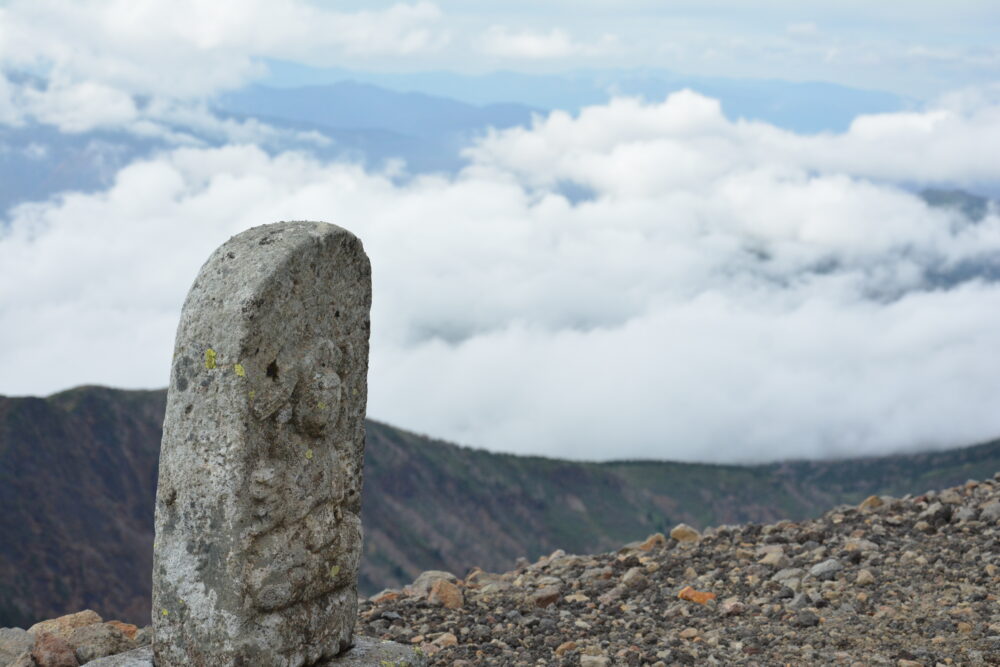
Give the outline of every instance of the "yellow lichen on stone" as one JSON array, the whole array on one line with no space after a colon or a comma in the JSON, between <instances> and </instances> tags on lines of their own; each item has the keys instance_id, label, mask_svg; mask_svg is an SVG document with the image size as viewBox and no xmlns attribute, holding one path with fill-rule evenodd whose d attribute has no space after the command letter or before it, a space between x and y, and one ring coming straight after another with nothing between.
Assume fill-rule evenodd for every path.
<instances>
[{"instance_id":1,"label":"yellow lichen on stone","mask_svg":"<svg viewBox=\"0 0 1000 667\"><path fill-rule=\"evenodd\" d=\"M306 450L305 455L306 458L311 460L313 457L313 451L311 448Z\"/></svg>"},{"instance_id":2,"label":"yellow lichen on stone","mask_svg":"<svg viewBox=\"0 0 1000 667\"><path fill-rule=\"evenodd\" d=\"M321 410L325 410L328 406L323 402L318 402L317 405L317 409Z\"/></svg>"},{"instance_id":3,"label":"yellow lichen on stone","mask_svg":"<svg viewBox=\"0 0 1000 667\"><path fill-rule=\"evenodd\" d=\"M168 611L166 609L162 609L161 612L162 616L166 616L168 615Z\"/></svg>"},{"instance_id":4,"label":"yellow lichen on stone","mask_svg":"<svg viewBox=\"0 0 1000 667\"><path fill-rule=\"evenodd\" d=\"M249 396L250 400L253 400L255 397L255 390L250 390L249 392Z\"/></svg>"},{"instance_id":5,"label":"yellow lichen on stone","mask_svg":"<svg viewBox=\"0 0 1000 667\"><path fill-rule=\"evenodd\" d=\"M241 377L245 377L246 373L244 368L241 364L237 363L234 366L234 370L237 376Z\"/></svg>"},{"instance_id":6,"label":"yellow lichen on stone","mask_svg":"<svg viewBox=\"0 0 1000 667\"><path fill-rule=\"evenodd\" d=\"M335 578L339 573L341 571L341 567L338 565L334 565L330 570L330 576L331 578Z\"/></svg>"},{"instance_id":7,"label":"yellow lichen on stone","mask_svg":"<svg viewBox=\"0 0 1000 667\"><path fill-rule=\"evenodd\" d=\"M217 354L212 348L208 348L205 352L205 368L211 370L216 368L216 360Z\"/></svg>"}]
</instances>

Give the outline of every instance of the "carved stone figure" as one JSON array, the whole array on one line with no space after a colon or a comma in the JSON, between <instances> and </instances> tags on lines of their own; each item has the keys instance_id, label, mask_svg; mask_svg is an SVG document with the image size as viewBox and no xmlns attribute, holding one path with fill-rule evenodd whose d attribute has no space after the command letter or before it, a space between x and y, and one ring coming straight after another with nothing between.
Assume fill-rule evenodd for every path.
<instances>
[{"instance_id":1,"label":"carved stone figure","mask_svg":"<svg viewBox=\"0 0 1000 667\"><path fill-rule=\"evenodd\" d=\"M286 222L258 227L241 233L220 247L202 268L185 302L177 335L162 442L156 508L153 585L154 653L158 667L188 665L301 666L334 656L350 647L357 608L356 580L362 540L360 515L371 291L369 262L358 239L340 227L318 222Z\"/></svg>"}]
</instances>

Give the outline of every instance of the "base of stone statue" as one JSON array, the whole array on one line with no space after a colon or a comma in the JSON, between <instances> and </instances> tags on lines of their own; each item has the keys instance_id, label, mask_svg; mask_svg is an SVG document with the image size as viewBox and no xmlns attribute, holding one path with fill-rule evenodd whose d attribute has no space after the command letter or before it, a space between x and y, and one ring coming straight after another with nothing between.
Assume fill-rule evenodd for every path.
<instances>
[{"instance_id":1,"label":"base of stone statue","mask_svg":"<svg viewBox=\"0 0 1000 667\"><path fill-rule=\"evenodd\" d=\"M412 647L397 643L356 635L354 646L348 651L334 659L322 663L318 667L382 667L388 664L394 667L424 667L427 663L427 659ZM152 646L146 646L128 652L110 656L86 663L88 667L154 667Z\"/></svg>"},{"instance_id":2,"label":"base of stone statue","mask_svg":"<svg viewBox=\"0 0 1000 667\"><path fill-rule=\"evenodd\" d=\"M397 667L424 667L427 663L426 657L413 647L390 641L381 640L369 637L354 636L354 645L349 651L328 662L323 664L323 667L362 667L375 666L382 667L387 664Z\"/></svg>"}]
</instances>

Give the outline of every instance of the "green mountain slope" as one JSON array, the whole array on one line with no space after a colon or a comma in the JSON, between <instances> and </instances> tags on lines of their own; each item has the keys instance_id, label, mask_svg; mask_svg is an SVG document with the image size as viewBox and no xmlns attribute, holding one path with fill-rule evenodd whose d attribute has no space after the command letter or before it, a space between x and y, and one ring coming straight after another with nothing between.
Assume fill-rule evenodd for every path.
<instances>
[{"instance_id":1,"label":"green mountain slope","mask_svg":"<svg viewBox=\"0 0 1000 667\"><path fill-rule=\"evenodd\" d=\"M989 476L1000 469L1000 441L948 452L841 462L796 462L756 466L729 466L652 462L585 463L495 454L441 442L372 421L368 424L363 511L366 539L359 586L365 594L410 581L423 569L447 569L462 575L471 566L507 571L519 555L533 558L558 548L580 553L609 550L683 521L697 526L813 516L841 502L855 502L872 493L906 494ZM148 622L156 468L165 391L124 391L87 386L42 399L0 397L0 626L20 625L89 607L104 615L143 624Z\"/></svg>"}]
</instances>

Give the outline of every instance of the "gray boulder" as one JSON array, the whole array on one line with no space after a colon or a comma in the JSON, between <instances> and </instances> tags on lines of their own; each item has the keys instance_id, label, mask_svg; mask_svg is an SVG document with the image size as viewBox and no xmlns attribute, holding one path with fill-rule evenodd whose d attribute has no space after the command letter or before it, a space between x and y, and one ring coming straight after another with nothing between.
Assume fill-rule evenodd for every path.
<instances>
[{"instance_id":1,"label":"gray boulder","mask_svg":"<svg viewBox=\"0 0 1000 667\"><path fill-rule=\"evenodd\" d=\"M21 628L0 628L0 665L6 665L14 661L23 653L31 650L34 644L34 636Z\"/></svg>"}]
</instances>

